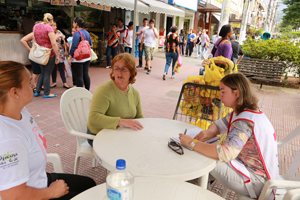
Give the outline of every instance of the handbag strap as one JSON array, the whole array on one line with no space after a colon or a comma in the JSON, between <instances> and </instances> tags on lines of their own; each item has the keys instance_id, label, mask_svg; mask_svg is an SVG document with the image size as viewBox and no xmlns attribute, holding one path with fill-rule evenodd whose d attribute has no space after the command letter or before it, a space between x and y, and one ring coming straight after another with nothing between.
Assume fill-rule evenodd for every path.
<instances>
[{"instance_id":1,"label":"handbag strap","mask_svg":"<svg viewBox=\"0 0 300 200\"><path fill-rule=\"evenodd\" d=\"M85 39L81 32L79 30L76 32L79 32L81 36L81 40L84 41Z\"/></svg>"}]
</instances>

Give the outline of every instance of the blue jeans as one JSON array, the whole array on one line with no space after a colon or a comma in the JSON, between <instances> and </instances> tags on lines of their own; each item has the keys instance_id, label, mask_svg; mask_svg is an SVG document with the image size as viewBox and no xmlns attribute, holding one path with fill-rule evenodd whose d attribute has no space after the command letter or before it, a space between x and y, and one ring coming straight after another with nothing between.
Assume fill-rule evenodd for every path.
<instances>
[{"instance_id":1,"label":"blue jeans","mask_svg":"<svg viewBox=\"0 0 300 200\"><path fill-rule=\"evenodd\" d=\"M193 49L193 43L187 43L186 48L186 55L187 55L191 56ZM188 53L188 51L189 51L189 52Z\"/></svg>"},{"instance_id":2,"label":"blue jeans","mask_svg":"<svg viewBox=\"0 0 300 200\"><path fill-rule=\"evenodd\" d=\"M117 46L113 48L114 47L107 46L107 66L111 66L111 60L110 56L112 55L112 59L117 55L118 45Z\"/></svg>"},{"instance_id":3,"label":"blue jeans","mask_svg":"<svg viewBox=\"0 0 300 200\"><path fill-rule=\"evenodd\" d=\"M42 87L44 84L44 95L49 95L50 93L50 76L52 73L53 69L55 65L56 55L52 56L54 57L49 58L47 65L40 65L41 71L41 73L38 79L37 85L36 88L36 92L39 93L40 93Z\"/></svg>"},{"instance_id":4,"label":"blue jeans","mask_svg":"<svg viewBox=\"0 0 300 200\"><path fill-rule=\"evenodd\" d=\"M172 75L175 75L174 68L175 64L178 59L178 53L170 53L166 52L166 63L164 72L167 74L172 60Z\"/></svg>"},{"instance_id":5,"label":"blue jeans","mask_svg":"<svg viewBox=\"0 0 300 200\"><path fill-rule=\"evenodd\" d=\"M130 47L125 47L125 52L126 52L130 54L132 53L132 48Z\"/></svg>"},{"instance_id":6,"label":"blue jeans","mask_svg":"<svg viewBox=\"0 0 300 200\"><path fill-rule=\"evenodd\" d=\"M207 52L208 49L206 48L204 48L206 47L201 45L201 59L203 59L203 57Z\"/></svg>"}]
</instances>

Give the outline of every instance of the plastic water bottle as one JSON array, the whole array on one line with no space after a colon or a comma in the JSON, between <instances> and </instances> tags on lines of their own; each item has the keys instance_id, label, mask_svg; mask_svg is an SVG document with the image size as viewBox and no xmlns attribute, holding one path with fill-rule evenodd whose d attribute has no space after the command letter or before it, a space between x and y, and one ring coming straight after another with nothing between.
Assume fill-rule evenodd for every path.
<instances>
[{"instance_id":1,"label":"plastic water bottle","mask_svg":"<svg viewBox=\"0 0 300 200\"><path fill-rule=\"evenodd\" d=\"M134 177L126 170L126 161L122 159L118 159L116 163L116 168L114 171L110 172L106 179L107 197L111 200L132 200L133 198Z\"/></svg>"}]
</instances>

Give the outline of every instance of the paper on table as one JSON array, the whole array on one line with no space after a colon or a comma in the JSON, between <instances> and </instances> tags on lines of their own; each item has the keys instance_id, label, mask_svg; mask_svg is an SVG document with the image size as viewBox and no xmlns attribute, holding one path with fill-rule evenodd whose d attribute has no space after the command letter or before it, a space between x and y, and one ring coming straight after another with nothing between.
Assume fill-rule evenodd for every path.
<instances>
[{"instance_id":1,"label":"paper on table","mask_svg":"<svg viewBox=\"0 0 300 200\"><path fill-rule=\"evenodd\" d=\"M195 129L191 129L187 130L186 136L187 135L188 135L192 137L193 138L204 129L198 128L193 128ZM207 143L212 143L220 139L220 137L218 136L216 136L206 141L203 142ZM180 135L171 137L172 140L180 144L181 144L180 139L179 141L179 136ZM194 150L188 147L186 147L187 149L192 150Z\"/></svg>"}]
</instances>

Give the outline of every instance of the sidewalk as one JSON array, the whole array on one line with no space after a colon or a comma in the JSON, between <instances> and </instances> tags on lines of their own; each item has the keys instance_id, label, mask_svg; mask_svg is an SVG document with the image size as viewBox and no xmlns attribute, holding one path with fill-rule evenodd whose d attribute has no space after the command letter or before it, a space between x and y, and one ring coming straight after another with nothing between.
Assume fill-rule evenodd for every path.
<instances>
[{"instance_id":1,"label":"sidewalk","mask_svg":"<svg viewBox=\"0 0 300 200\"><path fill-rule=\"evenodd\" d=\"M165 64L164 52L157 52L151 66L154 68L149 76L143 68L138 69L137 81L133 85L140 93L144 116L148 118L163 118L172 119L182 84L188 76L198 75L202 60L191 57L182 57L184 63L179 74L176 74L176 79L171 79L171 69L170 69L165 81L162 80ZM51 99L45 99L41 97L34 97L33 101L26 107L28 109L47 138L47 151L57 153L61 156L63 167L65 173L73 173L76 148L76 139L67 133L60 115L59 105L60 97L65 90L62 86L61 78L57 78L57 87L50 91L58 95L58 97ZM259 98L259 105L261 110L268 116L276 131L278 141L283 138L297 126L300 125L300 90L287 89L267 86L263 86L262 91L258 91L259 85L254 85L255 90ZM79 174L88 176L93 178L97 184L105 183L105 170L98 164L97 168L92 168L92 160L89 158L81 158L79 166ZM292 143L281 149L279 149L280 173L284 173L287 169L293 158L300 147L300 138L296 138ZM98 86L102 83L110 80L109 73L111 69L105 69L105 63L101 63L99 66L91 65L89 73L91 80L91 86L90 91L93 93ZM212 191L219 193L221 186L216 184ZM48 163L46 171L52 171L52 166ZM71 78L67 78L68 85L72 85ZM227 199L232 199L233 191L228 195Z\"/></svg>"}]
</instances>

